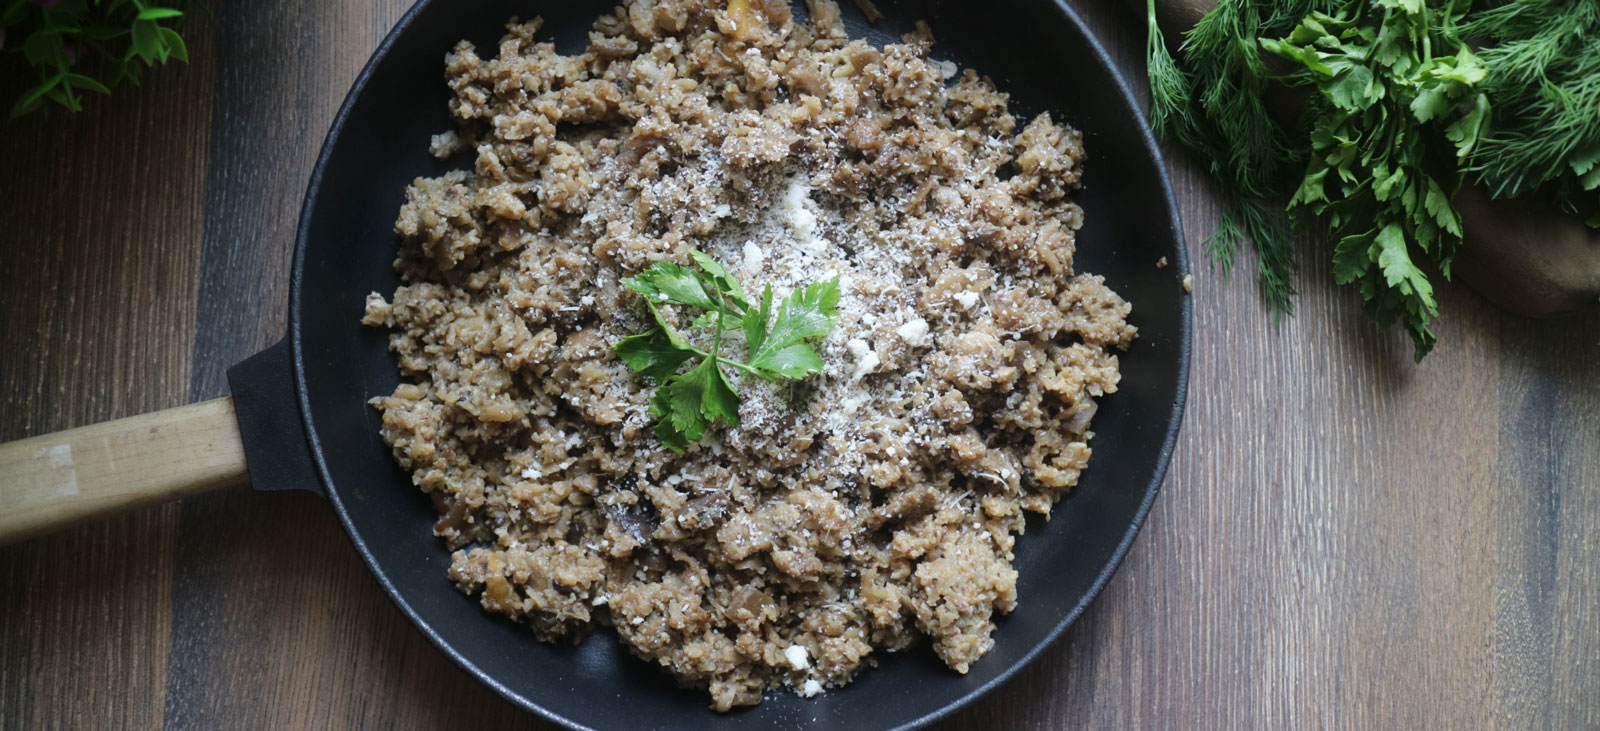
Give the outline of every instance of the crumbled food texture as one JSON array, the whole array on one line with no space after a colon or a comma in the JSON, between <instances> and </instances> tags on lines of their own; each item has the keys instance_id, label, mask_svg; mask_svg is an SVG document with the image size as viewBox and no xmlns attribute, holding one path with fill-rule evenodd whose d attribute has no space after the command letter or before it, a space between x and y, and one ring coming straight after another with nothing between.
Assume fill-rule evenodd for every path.
<instances>
[{"instance_id":1,"label":"crumbled food texture","mask_svg":"<svg viewBox=\"0 0 1600 731\"><path fill-rule=\"evenodd\" d=\"M1019 121L986 78L930 60L931 32L922 25L902 43L880 48L848 39L833 1L811 0L808 23L797 23L782 0L634 0L596 21L585 53L562 56L532 22L515 22L492 50L460 42L444 60L457 131L439 135L430 149L461 152L464 168L410 184L397 218L401 288L369 299L362 321L389 328L403 383L375 402L395 458L439 510L434 532L454 551L448 577L490 611L522 621L544 642L574 642L599 626L614 630L628 649L708 694L717 710L756 704L771 687L809 694L845 685L879 654L926 640L949 667L963 673L991 647L995 618L1018 604L1012 550L1029 512L1046 514L1071 489L1090 460L1091 418L1119 383L1118 352L1135 338L1128 302L1072 263L1084 212L1069 199L1082 174L1082 136L1047 114ZM742 400L737 424L719 424L680 456L660 447L648 408L655 387L616 358L613 344L650 326L648 309L622 282L660 260L688 264L690 250L703 250L728 266L753 297L770 285L776 298L837 274L842 295L833 332L814 343L825 370L803 381L773 384L729 371ZM674 308L665 309L690 339L710 337ZM729 331L721 345L733 358L745 355L741 330Z\"/></svg>"},{"instance_id":2,"label":"crumbled food texture","mask_svg":"<svg viewBox=\"0 0 1600 731\"><path fill-rule=\"evenodd\" d=\"M371 292L366 298L362 324L370 326L386 326L390 324L390 315L392 307L382 295L376 292Z\"/></svg>"},{"instance_id":3,"label":"crumbled food texture","mask_svg":"<svg viewBox=\"0 0 1600 731\"><path fill-rule=\"evenodd\" d=\"M884 15L876 6L873 0L854 0L854 3L866 18L869 24L884 19Z\"/></svg>"},{"instance_id":4,"label":"crumbled food texture","mask_svg":"<svg viewBox=\"0 0 1600 731\"><path fill-rule=\"evenodd\" d=\"M1163 256L1157 260L1156 265L1156 269L1161 269L1166 267L1168 263L1167 257Z\"/></svg>"},{"instance_id":5,"label":"crumbled food texture","mask_svg":"<svg viewBox=\"0 0 1600 731\"><path fill-rule=\"evenodd\" d=\"M1194 279L1192 274L1186 274L1182 280L1182 284L1183 288L1186 293L1192 293Z\"/></svg>"},{"instance_id":6,"label":"crumbled food texture","mask_svg":"<svg viewBox=\"0 0 1600 731\"><path fill-rule=\"evenodd\" d=\"M456 131L451 130L432 136L429 149L432 156L441 159L445 159L465 148L464 143Z\"/></svg>"}]
</instances>

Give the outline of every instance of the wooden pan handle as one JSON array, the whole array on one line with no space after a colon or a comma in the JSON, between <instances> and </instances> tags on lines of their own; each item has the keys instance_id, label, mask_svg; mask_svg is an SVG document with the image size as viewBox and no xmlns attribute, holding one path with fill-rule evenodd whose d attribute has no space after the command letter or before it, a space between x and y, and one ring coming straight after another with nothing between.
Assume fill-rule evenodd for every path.
<instances>
[{"instance_id":1,"label":"wooden pan handle","mask_svg":"<svg viewBox=\"0 0 1600 731\"><path fill-rule=\"evenodd\" d=\"M247 480L246 461L231 398L224 398L0 444L0 545L19 541L92 519L163 502Z\"/></svg>"}]
</instances>

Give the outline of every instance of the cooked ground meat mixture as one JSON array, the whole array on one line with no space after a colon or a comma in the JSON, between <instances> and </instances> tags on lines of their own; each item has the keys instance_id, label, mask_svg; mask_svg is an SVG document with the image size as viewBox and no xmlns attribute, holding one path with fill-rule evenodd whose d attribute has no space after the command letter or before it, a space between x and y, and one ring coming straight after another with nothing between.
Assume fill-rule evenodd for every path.
<instances>
[{"instance_id":1,"label":"cooked ground meat mixture","mask_svg":"<svg viewBox=\"0 0 1600 731\"><path fill-rule=\"evenodd\" d=\"M543 641L576 642L597 625L611 626L629 649L708 693L716 710L759 703L766 687L786 686L808 696L846 684L878 652L896 652L926 636L949 667L963 673L992 647L993 617L1019 602L1011 557L1027 511L1047 514L1086 468L1096 399L1118 388L1118 349L1134 339L1127 302L1072 263L1083 211L1066 197L1081 180L1082 136L1045 113L1021 125L989 80L936 59L926 26L883 49L847 37L833 1L811 0L803 22L780 0L636 0L595 22L586 53L566 57L538 37L540 21L512 22L492 59L463 41L445 59L457 128L432 140L435 155L470 154L471 168L413 182L398 218L400 286L390 300L372 294L364 322L389 328L405 382L376 403L395 457L440 510L435 532L455 550L449 578L489 610L526 622ZM653 325L643 302L620 282L663 260L687 264L694 249L719 259L753 292L771 284L778 296L838 274L842 293L835 329L815 344L824 372L778 385L729 372L743 400L737 425L718 424L680 455L661 447L647 409L654 387L619 361L612 345Z\"/></svg>"}]
</instances>

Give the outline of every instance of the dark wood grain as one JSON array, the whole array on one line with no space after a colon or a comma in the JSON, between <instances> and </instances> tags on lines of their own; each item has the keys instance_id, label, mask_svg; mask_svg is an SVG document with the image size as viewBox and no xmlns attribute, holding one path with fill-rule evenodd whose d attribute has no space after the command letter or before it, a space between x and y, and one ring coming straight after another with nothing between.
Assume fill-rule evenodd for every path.
<instances>
[{"instance_id":1,"label":"dark wood grain","mask_svg":"<svg viewBox=\"0 0 1600 731\"><path fill-rule=\"evenodd\" d=\"M1332 287L1322 256L1306 254L1298 315L1274 327L1250 281L1196 267L1196 348L1189 414L1163 493L1125 564L1100 599L1063 639L1011 683L942 725L946 728L1593 728L1600 717L1600 317L1540 322L1505 316L1462 289L1445 287L1439 349L1417 367L1400 335L1371 330L1351 293ZM98 103L78 118L29 119L3 128L0 200L0 439L10 439L224 394L224 368L282 336L294 220L317 147L355 73L407 4L402 0L229 3L191 29L194 65L154 75L146 87ZM230 490L0 550L0 728L542 728L437 654L385 599L325 506L313 497ZM1137 20L1116 4L1076 1L1126 74L1138 83L1144 37ZM1193 257L1216 220L1216 196L1181 154L1170 161Z\"/></svg>"},{"instance_id":2,"label":"dark wood grain","mask_svg":"<svg viewBox=\"0 0 1600 731\"><path fill-rule=\"evenodd\" d=\"M215 69L210 26L191 24L193 65L151 76L142 88L123 88L113 99L94 99L82 115L35 115L0 126L0 354L0 441L188 403L211 93ZM133 728L159 726L165 689L179 506L167 504L0 551L0 727L27 729L55 726ZM7 108L28 78L11 72L17 59L7 54L0 86Z\"/></svg>"}]
</instances>

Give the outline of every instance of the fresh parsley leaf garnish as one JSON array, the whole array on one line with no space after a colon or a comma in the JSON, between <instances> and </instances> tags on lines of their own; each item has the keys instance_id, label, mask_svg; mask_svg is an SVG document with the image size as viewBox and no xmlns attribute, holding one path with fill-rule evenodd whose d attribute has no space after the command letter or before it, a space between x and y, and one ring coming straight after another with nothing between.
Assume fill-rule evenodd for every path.
<instances>
[{"instance_id":1,"label":"fresh parsley leaf garnish","mask_svg":"<svg viewBox=\"0 0 1600 731\"><path fill-rule=\"evenodd\" d=\"M826 335L832 328L839 298L838 277L794 291L784 299L770 330L765 330L772 302L771 285L764 288L762 306L755 317L747 318L745 330L750 352L750 365L757 369L757 374L771 381L778 377L801 378L821 370L822 365L816 353L801 341Z\"/></svg>"},{"instance_id":2,"label":"fresh parsley leaf garnish","mask_svg":"<svg viewBox=\"0 0 1600 731\"><path fill-rule=\"evenodd\" d=\"M721 366L725 365L773 383L781 379L799 379L822 370L821 358L806 341L827 335L835 324L840 293L838 277L793 291L782 300L774 320L772 286L764 287L759 307L752 307L739 282L721 264L702 252L690 252L697 269L662 261L624 283L642 296L657 324L648 331L621 339L613 347L627 366L658 385L648 411L657 420L654 430L666 448L681 453L690 442L700 440L708 427L720 421L737 427L740 399ZM710 350L695 347L660 309L667 305L702 310L689 329L712 329ZM728 331L741 331L746 339L747 360L741 361L722 354L724 337ZM678 373L684 365L699 360L686 372Z\"/></svg>"}]
</instances>

